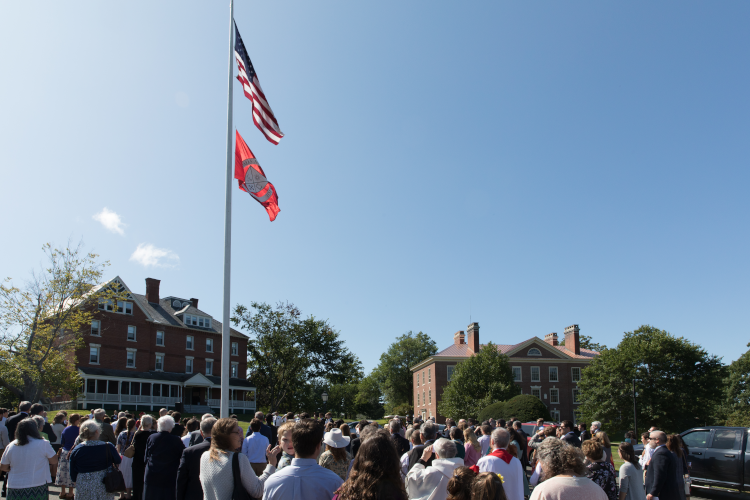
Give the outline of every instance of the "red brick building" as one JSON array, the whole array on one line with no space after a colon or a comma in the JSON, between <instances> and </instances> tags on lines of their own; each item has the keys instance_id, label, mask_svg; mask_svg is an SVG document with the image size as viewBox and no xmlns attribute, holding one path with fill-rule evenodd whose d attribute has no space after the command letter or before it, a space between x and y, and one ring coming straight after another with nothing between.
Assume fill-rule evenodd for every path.
<instances>
[{"instance_id":1,"label":"red brick building","mask_svg":"<svg viewBox=\"0 0 750 500\"><path fill-rule=\"evenodd\" d=\"M536 396L548 407L553 420L558 421L566 419L576 420L578 391L577 384L583 370L599 352L580 348L578 324L565 328L565 346L559 345L557 333L546 334L544 339L533 337L517 344L509 345L501 344L497 345L498 350L509 357L515 381L523 393ZM454 344L412 367L415 414L421 414L423 418L435 416L438 423L444 423L446 417L438 412L437 408L444 389L450 380L455 366L478 351L482 346L479 341L479 323L471 323L466 332L460 331L453 335Z\"/></svg>"},{"instance_id":2,"label":"red brick building","mask_svg":"<svg viewBox=\"0 0 750 500\"><path fill-rule=\"evenodd\" d=\"M145 295L133 293L120 278L116 277L105 286L114 286L127 300L101 303L88 332L84 333L85 347L76 351L77 366L83 381L83 389L78 401L78 408L136 409L140 410L178 407L180 402L188 412L200 412L219 408L220 403L222 331L222 324L200 309L197 298L159 297L160 279L146 278ZM230 412L246 413L255 411L255 388L246 380L247 362L247 337L233 328L231 332L230 383Z\"/></svg>"}]
</instances>

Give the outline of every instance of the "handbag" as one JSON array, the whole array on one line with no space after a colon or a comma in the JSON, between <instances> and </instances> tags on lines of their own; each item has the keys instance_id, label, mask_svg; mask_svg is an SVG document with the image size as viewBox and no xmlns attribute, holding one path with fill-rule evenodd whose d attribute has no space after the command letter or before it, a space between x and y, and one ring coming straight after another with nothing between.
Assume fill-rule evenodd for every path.
<instances>
[{"instance_id":1,"label":"handbag","mask_svg":"<svg viewBox=\"0 0 750 500\"><path fill-rule=\"evenodd\" d=\"M106 459L108 466L103 481L106 491L110 493L125 491L126 489L125 481L122 473L117 466L112 460L109 443L105 443L106 453Z\"/></svg>"},{"instance_id":2,"label":"handbag","mask_svg":"<svg viewBox=\"0 0 750 500\"><path fill-rule=\"evenodd\" d=\"M125 457L129 458L133 458L135 454L135 449L132 443L134 435L135 434L130 438L129 443L126 443L126 448L123 452L122 455Z\"/></svg>"},{"instance_id":3,"label":"handbag","mask_svg":"<svg viewBox=\"0 0 750 500\"><path fill-rule=\"evenodd\" d=\"M240 453L235 452L232 458L232 469L234 484L234 488L232 496L232 500L252 500L248 492L247 492L242 484L241 478L241 474L239 464L239 457Z\"/></svg>"}]
</instances>

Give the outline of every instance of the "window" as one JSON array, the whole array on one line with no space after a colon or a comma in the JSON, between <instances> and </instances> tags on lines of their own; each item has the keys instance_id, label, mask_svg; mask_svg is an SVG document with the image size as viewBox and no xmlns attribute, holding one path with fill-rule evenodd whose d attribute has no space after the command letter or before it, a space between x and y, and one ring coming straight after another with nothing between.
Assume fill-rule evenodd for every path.
<instances>
[{"instance_id":1,"label":"window","mask_svg":"<svg viewBox=\"0 0 750 500\"><path fill-rule=\"evenodd\" d=\"M164 355L162 354L157 354L156 357L155 370L158 371L163 371L164 363Z\"/></svg>"},{"instance_id":2,"label":"window","mask_svg":"<svg viewBox=\"0 0 750 500\"><path fill-rule=\"evenodd\" d=\"M186 373L193 373L193 357L187 357L186 360Z\"/></svg>"},{"instance_id":3,"label":"window","mask_svg":"<svg viewBox=\"0 0 750 500\"><path fill-rule=\"evenodd\" d=\"M114 309L112 300L100 300L98 306L100 310L109 311L113 311Z\"/></svg>"},{"instance_id":4,"label":"window","mask_svg":"<svg viewBox=\"0 0 750 500\"><path fill-rule=\"evenodd\" d=\"M184 317L184 324L191 326L197 326L201 328L211 328L211 320L210 318L192 315L187 315L187 313Z\"/></svg>"},{"instance_id":5,"label":"window","mask_svg":"<svg viewBox=\"0 0 750 500\"><path fill-rule=\"evenodd\" d=\"M428 369L428 383L431 383L431 369Z\"/></svg>"},{"instance_id":6,"label":"window","mask_svg":"<svg viewBox=\"0 0 750 500\"><path fill-rule=\"evenodd\" d=\"M175 308L179 309L183 306L181 306L181 302L178 300L173 300L172 302L172 306Z\"/></svg>"},{"instance_id":7,"label":"window","mask_svg":"<svg viewBox=\"0 0 750 500\"><path fill-rule=\"evenodd\" d=\"M431 393L431 388L428 392L429 398L429 403L431 406L432 402Z\"/></svg>"},{"instance_id":8,"label":"window","mask_svg":"<svg viewBox=\"0 0 750 500\"><path fill-rule=\"evenodd\" d=\"M420 395L417 391L417 406L420 406Z\"/></svg>"},{"instance_id":9,"label":"window","mask_svg":"<svg viewBox=\"0 0 750 500\"><path fill-rule=\"evenodd\" d=\"M579 382L581 378L581 368L579 367L574 367L572 368L571 369L572 377L572 381L575 382Z\"/></svg>"},{"instance_id":10,"label":"window","mask_svg":"<svg viewBox=\"0 0 750 500\"><path fill-rule=\"evenodd\" d=\"M126 362L126 367L129 368L135 368L136 351L129 349L128 348Z\"/></svg>"},{"instance_id":11,"label":"window","mask_svg":"<svg viewBox=\"0 0 750 500\"><path fill-rule=\"evenodd\" d=\"M238 343L236 342L232 342L231 345L231 355L237 356L238 354Z\"/></svg>"},{"instance_id":12,"label":"window","mask_svg":"<svg viewBox=\"0 0 750 500\"><path fill-rule=\"evenodd\" d=\"M99 364L99 360L100 346L96 345L91 345L90 348L90 364Z\"/></svg>"},{"instance_id":13,"label":"window","mask_svg":"<svg viewBox=\"0 0 750 500\"><path fill-rule=\"evenodd\" d=\"M712 440L711 448L722 449L726 450L739 449L741 444L742 436L739 430L717 429L714 432L714 436Z\"/></svg>"},{"instance_id":14,"label":"window","mask_svg":"<svg viewBox=\"0 0 750 500\"><path fill-rule=\"evenodd\" d=\"M541 399L541 388L539 387L532 387L531 390L531 395L540 399Z\"/></svg>"},{"instance_id":15,"label":"window","mask_svg":"<svg viewBox=\"0 0 750 500\"><path fill-rule=\"evenodd\" d=\"M232 363L231 366L230 377L233 378L238 378L238 363Z\"/></svg>"},{"instance_id":16,"label":"window","mask_svg":"<svg viewBox=\"0 0 750 500\"><path fill-rule=\"evenodd\" d=\"M420 385L420 377L419 373L417 373L416 382L417 387L421 386Z\"/></svg>"},{"instance_id":17,"label":"window","mask_svg":"<svg viewBox=\"0 0 750 500\"><path fill-rule=\"evenodd\" d=\"M513 379L514 382L521 382L522 380L522 374L521 367L512 367Z\"/></svg>"},{"instance_id":18,"label":"window","mask_svg":"<svg viewBox=\"0 0 750 500\"><path fill-rule=\"evenodd\" d=\"M528 351L527 355L530 356L540 356L542 355L541 351L537 348L532 348Z\"/></svg>"},{"instance_id":19,"label":"window","mask_svg":"<svg viewBox=\"0 0 750 500\"><path fill-rule=\"evenodd\" d=\"M424 386L425 382L425 373L423 370L422 375L422 383Z\"/></svg>"},{"instance_id":20,"label":"window","mask_svg":"<svg viewBox=\"0 0 750 500\"><path fill-rule=\"evenodd\" d=\"M575 388L572 390L573 402L575 404L580 404L580 393L579 389Z\"/></svg>"},{"instance_id":21,"label":"window","mask_svg":"<svg viewBox=\"0 0 750 500\"><path fill-rule=\"evenodd\" d=\"M136 327L134 326L128 326L127 335L127 340L130 341L136 341Z\"/></svg>"},{"instance_id":22,"label":"window","mask_svg":"<svg viewBox=\"0 0 750 500\"><path fill-rule=\"evenodd\" d=\"M164 332L162 331L157 331L156 334L156 345L160 346L164 346Z\"/></svg>"},{"instance_id":23,"label":"window","mask_svg":"<svg viewBox=\"0 0 750 500\"><path fill-rule=\"evenodd\" d=\"M213 352L213 339L206 339L206 352Z\"/></svg>"},{"instance_id":24,"label":"window","mask_svg":"<svg viewBox=\"0 0 750 500\"><path fill-rule=\"evenodd\" d=\"M213 375L213 360L207 359L206 362L206 375Z\"/></svg>"},{"instance_id":25,"label":"window","mask_svg":"<svg viewBox=\"0 0 750 500\"><path fill-rule=\"evenodd\" d=\"M553 422L560 422L560 414L559 410L554 409L549 411Z\"/></svg>"},{"instance_id":26,"label":"window","mask_svg":"<svg viewBox=\"0 0 750 500\"><path fill-rule=\"evenodd\" d=\"M707 446L707 442L710 435L710 430L700 430L698 431L691 432L683 436L683 440L689 449L698 448L704 448Z\"/></svg>"},{"instance_id":27,"label":"window","mask_svg":"<svg viewBox=\"0 0 750 500\"><path fill-rule=\"evenodd\" d=\"M540 368L537 366L532 366L531 369L531 381L534 382L540 382Z\"/></svg>"},{"instance_id":28,"label":"window","mask_svg":"<svg viewBox=\"0 0 750 500\"><path fill-rule=\"evenodd\" d=\"M559 404L559 389L553 388L551 389L550 390L550 403L553 404Z\"/></svg>"},{"instance_id":29,"label":"window","mask_svg":"<svg viewBox=\"0 0 750 500\"><path fill-rule=\"evenodd\" d=\"M194 337L192 336L186 336L186 349L188 350L192 350L194 349L193 346Z\"/></svg>"},{"instance_id":30,"label":"window","mask_svg":"<svg viewBox=\"0 0 750 500\"><path fill-rule=\"evenodd\" d=\"M447 366L447 381L450 382L454 373L455 365L449 365L451 366Z\"/></svg>"},{"instance_id":31,"label":"window","mask_svg":"<svg viewBox=\"0 0 750 500\"><path fill-rule=\"evenodd\" d=\"M132 315L132 308L133 304L130 302L121 301L117 301L117 312Z\"/></svg>"},{"instance_id":32,"label":"window","mask_svg":"<svg viewBox=\"0 0 750 500\"><path fill-rule=\"evenodd\" d=\"M550 367L549 368L549 381L552 382L558 382L558 369L556 366L552 366Z\"/></svg>"},{"instance_id":33,"label":"window","mask_svg":"<svg viewBox=\"0 0 750 500\"><path fill-rule=\"evenodd\" d=\"M100 336L100 330L101 326L99 320L92 320L91 325L91 335L98 336Z\"/></svg>"}]
</instances>

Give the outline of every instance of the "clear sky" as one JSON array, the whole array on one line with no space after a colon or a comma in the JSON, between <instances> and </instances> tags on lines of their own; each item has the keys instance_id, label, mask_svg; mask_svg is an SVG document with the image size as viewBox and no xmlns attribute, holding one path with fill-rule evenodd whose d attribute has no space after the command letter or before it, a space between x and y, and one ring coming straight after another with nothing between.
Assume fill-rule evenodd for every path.
<instances>
[{"instance_id":1,"label":"clear sky","mask_svg":"<svg viewBox=\"0 0 750 500\"><path fill-rule=\"evenodd\" d=\"M236 1L236 21L285 137L278 147L267 142L252 123L250 103L234 84L234 122L279 192L281 212L272 224L261 206L237 189L234 193L232 303L292 301L305 313L329 319L369 371L396 336L410 330L427 332L443 348L472 320L481 324L481 342L514 343L579 324L582 333L613 347L624 333L648 323L698 343L729 362L745 351L749 336L750 97L750 1L408 1ZM41 244L80 240L113 263L108 274L121 276L135 292L145 293L145 277L161 278L161 296L199 297L201 309L221 319L228 40L228 1L0 2L0 235L0 275L22 278L42 261Z\"/></svg>"}]
</instances>

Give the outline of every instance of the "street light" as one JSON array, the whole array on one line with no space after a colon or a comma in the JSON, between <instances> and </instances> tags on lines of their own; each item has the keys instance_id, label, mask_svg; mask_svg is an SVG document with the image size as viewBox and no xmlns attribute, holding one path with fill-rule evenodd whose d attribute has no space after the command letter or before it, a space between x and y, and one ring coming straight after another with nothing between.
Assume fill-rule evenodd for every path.
<instances>
[{"instance_id":1,"label":"street light","mask_svg":"<svg viewBox=\"0 0 750 500\"><path fill-rule=\"evenodd\" d=\"M327 403L329 396L327 392L325 391L324 391L321 396L324 403L324 413L326 413Z\"/></svg>"}]
</instances>

